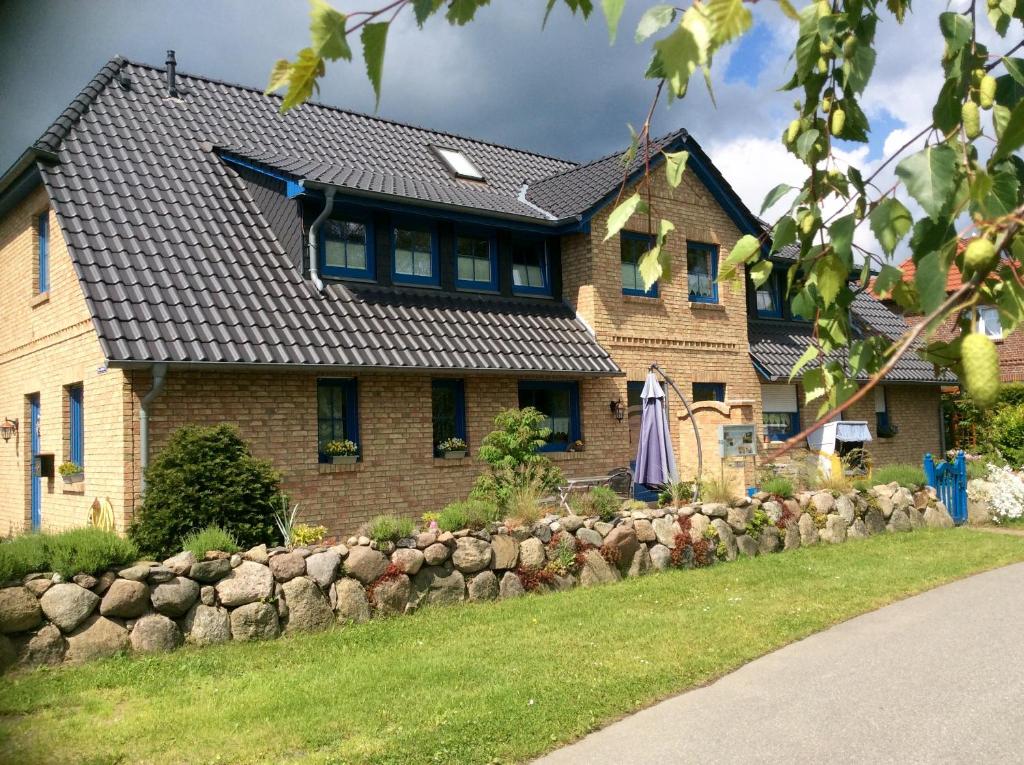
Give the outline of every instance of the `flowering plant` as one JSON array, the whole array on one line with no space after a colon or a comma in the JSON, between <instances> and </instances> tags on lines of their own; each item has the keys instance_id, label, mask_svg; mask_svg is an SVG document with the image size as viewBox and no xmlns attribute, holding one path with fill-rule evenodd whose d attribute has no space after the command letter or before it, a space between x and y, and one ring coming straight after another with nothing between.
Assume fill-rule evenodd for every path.
<instances>
[{"instance_id":1,"label":"flowering plant","mask_svg":"<svg viewBox=\"0 0 1024 765\"><path fill-rule=\"evenodd\" d=\"M352 456L358 454L358 446L352 440L333 440L325 443L323 449L325 455L332 456Z\"/></svg>"},{"instance_id":2,"label":"flowering plant","mask_svg":"<svg viewBox=\"0 0 1024 765\"><path fill-rule=\"evenodd\" d=\"M1002 521L1024 517L1024 478L1008 466L999 466L988 464L986 480L980 481L970 481L968 487L968 493L971 500L985 503L991 512L993 521L997 523Z\"/></svg>"},{"instance_id":3,"label":"flowering plant","mask_svg":"<svg viewBox=\"0 0 1024 765\"><path fill-rule=\"evenodd\" d=\"M438 444L438 450L441 452L451 452L466 451L468 448L466 441L457 437L452 437L443 441Z\"/></svg>"}]
</instances>

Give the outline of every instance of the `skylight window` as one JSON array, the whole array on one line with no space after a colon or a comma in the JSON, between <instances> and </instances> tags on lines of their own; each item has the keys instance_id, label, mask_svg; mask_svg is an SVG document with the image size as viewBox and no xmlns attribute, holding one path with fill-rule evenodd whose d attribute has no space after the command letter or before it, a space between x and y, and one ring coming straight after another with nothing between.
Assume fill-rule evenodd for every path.
<instances>
[{"instance_id":1,"label":"skylight window","mask_svg":"<svg viewBox=\"0 0 1024 765\"><path fill-rule=\"evenodd\" d=\"M483 181L484 177L482 173L461 151L453 149L439 147L435 146L434 149L449 169L456 177L479 181Z\"/></svg>"}]
</instances>

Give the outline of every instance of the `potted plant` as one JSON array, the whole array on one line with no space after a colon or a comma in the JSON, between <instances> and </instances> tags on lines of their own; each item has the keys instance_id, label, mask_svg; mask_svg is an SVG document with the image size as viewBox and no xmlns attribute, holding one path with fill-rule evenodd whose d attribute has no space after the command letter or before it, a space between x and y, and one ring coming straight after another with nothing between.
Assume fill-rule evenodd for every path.
<instances>
[{"instance_id":1,"label":"potted plant","mask_svg":"<svg viewBox=\"0 0 1024 765\"><path fill-rule=\"evenodd\" d=\"M329 457L332 464L353 464L357 462L358 458L358 446L352 440L333 440L326 443L323 448L324 454Z\"/></svg>"},{"instance_id":2,"label":"potted plant","mask_svg":"<svg viewBox=\"0 0 1024 765\"><path fill-rule=\"evenodd\" d=\"M438 444L438 450L445 459L460 459L466 457L468 452L468 446L465 440L457 437L453 437L445 440Z\"/></svg>"},{"instance_id":3,"label":"potted plant","mask_svg":"<svg viewBox=\"0 0 1024 765\"><path fill-rule=\"evenodd\" d=\"M84 479L84 468L76 462L70 460L63 463L58 467L58 471L62 477L64 483L69 484L80 482Z\"/></svg>"},{"instance_id":4,"label":"potted plant","mask_svg":"<svg viewBox=\"0 0 1024 765\"><path fill-rule=\"evenodd\" d=\"M577 440L569 444L568 451L573 452L581 452L585 451L585 444L583 440Z\"/></svg>"}]
</instances>

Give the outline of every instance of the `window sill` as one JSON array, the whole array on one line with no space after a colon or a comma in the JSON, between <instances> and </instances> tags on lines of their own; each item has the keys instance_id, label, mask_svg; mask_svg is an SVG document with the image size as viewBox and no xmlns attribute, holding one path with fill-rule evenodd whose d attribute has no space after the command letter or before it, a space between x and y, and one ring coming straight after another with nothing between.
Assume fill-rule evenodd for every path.
<instances>
[{"instance_id":1,"label":"window sill","mask_svg":"<svg viewBox=\"0 0 1024 765\"><path fill-rule=\"evenodd\" d=\"M30 307L34 308L49 302L50 296L49 290L48 292L37 293L30 301Z\"/></svg>"},{"instance_id":2,"label":"window sill","mask_svg":"<svg viewBox=\"0 0 1024 765\"><path fill-rule=\"evenodd\" d=\"M720 312L725 312L725 306L720 303L714 303L695 301L690 301L689 304L691 310L709 311Z\"/></svg>"},{"instance_id":3,"label":"window sill","mask_svg":"<svg viewBox=\"0 0 1024 765\"><path fill-rule=\"evenodd\" d=\"M62 490L61 494L80 495L85 495L85 481L84 480L72 483L61 483Z\"/></svg>"},{"instance_id":4,"label":"window sill","mask_svg":"<svg viewBox=\"0 0 1024 765\"><path fill-rule=\"evenodd\" d=\"M318 472L322 474L345 473L358 472L364 463L360 461L355 463L342 463L336 464L318 463Z\"/></svg>"},{"instance_id":5,"label":"window sill","mask_svg":"<svg viewBox=\"0 0 1024 765\"><path fill-rule=\"evenodd\" d=\"M440 468L462 467L473 465L475 461L468 455L461 458L451 458L433 457L433 466Z\"/></svg>"},{"instance_id":6,"label":"window sill","mask_svg":"<svg viewBox=\"0 0 1024 765\"><path fill-rule=\"evenodd\" d=\"M550 452L542 452L543 455L549 458L552 462L583 460L586 451L552 451Z\"/></svg>"},{"instance_id":7,"label":"window sill","mask_svg":"<svg viewBox=\"0 0 1024 765\"><path fill-rule=\"evenodd\" d=\"M649 304L647 305L663 303L661 295L636 295L623 293L622 298L624 303Z\"/></svg>"}]
</instances>

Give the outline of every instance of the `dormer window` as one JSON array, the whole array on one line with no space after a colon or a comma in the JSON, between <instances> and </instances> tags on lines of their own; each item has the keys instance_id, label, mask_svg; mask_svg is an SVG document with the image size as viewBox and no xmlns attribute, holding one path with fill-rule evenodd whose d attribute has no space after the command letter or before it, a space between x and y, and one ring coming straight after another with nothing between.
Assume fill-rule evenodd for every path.
<instances>
[{"instance_id":1,"label":"dormer window","mask_svg":"<svg viewBox=\"0 0 1024 765\"><path fill-rule=\"evenodd\" d=\"M329 220L324 222L321 232L321 269L325 276L344 278L374 279L374 268L372 228L368 223L358 220Z\"/></svg>"},{"instance_id":2,"label":"dormer window","mask_svg":"<svg viewBox=\"0 0 1024 765\"><path fill-rule=\"evenodd\" d=\"M484 177L482 173L461 151L453 149L434 146L433 148L449 170L455 177L478 181L485 181Z\"/></svg>"}]
</instances>

